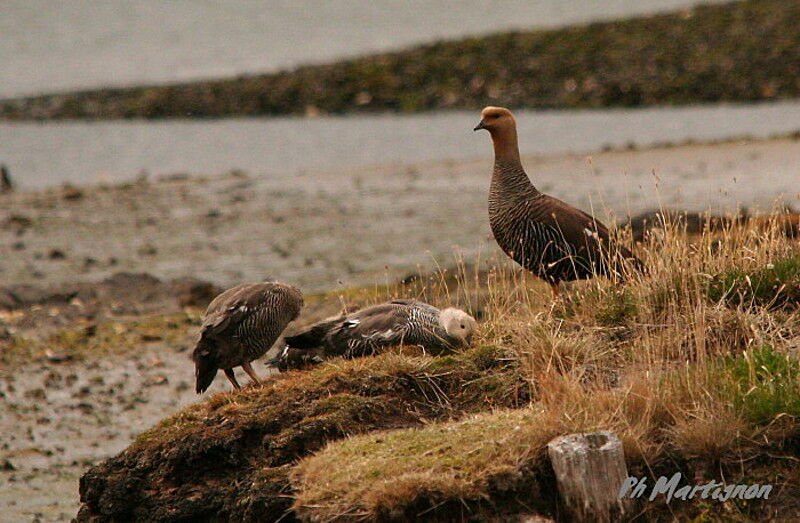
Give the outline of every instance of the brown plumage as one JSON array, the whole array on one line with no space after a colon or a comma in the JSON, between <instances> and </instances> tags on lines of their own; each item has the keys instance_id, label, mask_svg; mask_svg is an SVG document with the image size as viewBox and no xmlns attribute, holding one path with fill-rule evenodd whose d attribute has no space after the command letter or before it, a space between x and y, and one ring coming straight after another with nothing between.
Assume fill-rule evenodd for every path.
<instances>
[{"instance_id":1,"label":"brown plumage","mask_svg":"<svg viewBox=\"0 0 800 523\"><path fill-rule=\"evenodd\" d=\"M637 270L644 270L642 262L623 246L612 243L607 227L590 215L536 189L522 167L519 153L515 118L507 108L487 107L481 112L481 120L474 130L485 129L490 132L494 144L495 160L489 198L489 215L492 232L499 246L512 259L550 284L555 296L559 296L559 282L590 278L596 275L624 276L624 271L618 262L624 260Z\"/></svg>"},{"instance_id":2,"label":"brown plumage","mask_svg":"<svg viewBox=\"0 0 800 523\"><path fill-rule=\"evenodd\" d=\"M224 291L209 304L204 316L200 337L192 356L195 363L196 392L201 393L210 386L218 370L222 369L235 388L240 388L233 371L234 367L241 366L256 384L260 381L249 363L264 355L279 337L289 323L297 317L303 305L302 293L293 286L276 282L243 284Z\"/></svg>"}]
</instances>

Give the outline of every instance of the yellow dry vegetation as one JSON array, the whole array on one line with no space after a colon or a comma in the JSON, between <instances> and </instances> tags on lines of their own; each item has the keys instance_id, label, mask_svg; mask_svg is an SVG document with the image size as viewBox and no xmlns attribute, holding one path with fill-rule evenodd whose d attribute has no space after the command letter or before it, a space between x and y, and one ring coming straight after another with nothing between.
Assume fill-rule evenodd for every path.
<instances>
[{"instance_id":1,"label":"yellow dry vegetation","mask_svg":"<svg viewBox=\"0 0 800 523\"><path fill-rule=\"evenodd\" d=\"M503 266L483 272L462 269L455 288L442 286L478 309L485 320L471 350L505 358L519 370L529 389L530 404L521 409L488 411L417 427L363 434L334 442L300 462L292 473L296 515L313 520L400 518L463 507L474 507L514 496L524 506L541 507L539 488L549 485L543 447L550 438L562 434L603 429L616 431L622 438L630 468L648 474L670 463L716 463L720 472L729 464L738 464L733 475L741 477L784 452L800 434L800 245L787 237L779 219L762 219L689 238L678 224L669 223L636 249L649 268L646 275L631 275L624 284L600 278L572 285L562 300L552 304L543 286L517 270ZM688 504L685 509L698 516L702 509ZM725 509L746 512L750 506Z\"/></svg>"}]
</instances>

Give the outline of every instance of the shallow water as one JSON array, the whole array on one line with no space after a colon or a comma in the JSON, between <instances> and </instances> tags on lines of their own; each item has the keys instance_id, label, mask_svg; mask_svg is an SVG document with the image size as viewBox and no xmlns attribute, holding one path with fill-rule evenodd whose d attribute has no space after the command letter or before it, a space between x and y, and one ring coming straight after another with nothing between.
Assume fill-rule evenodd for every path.
<instances>
[{"instance_id":1,"label":"shallow water","mask_svg":"<svg viewBox=\"0 0 800 523\"><path fill-rule=\"evenodd\" d=\"M207 2L196 0L117 0L101 2L94 0L3 0L0 4L0 97L92 87L182 80L270 70L394 48L432 40L507 29L553 26L681 8L697 3L691 0L570 0L504 0L501 7L489 0L403 0L342 0L323 2L316 0L228 0L224 2ZM719 3L726 0L706 0L702 3Z\"/></svg>"},{"instance_id":2,"label":"shallow water","mask_svg":"<svg viewBox=\"0 0 800 523\"><path fill-rule=\"evenodd\" d=\"M215 174L237 169L273 178L292 177L302 170L339 170L360 166L398 163L409 164L435 160L465 160L492 157L488 137L471 131L478 119L476 112L451 112L405 116L382 115L317 118L230 119L198 121L140 121L29 123L0 123L0 162L5 162L21 187L34 188L70 183L111 182L133 178L144 171L154 175L178 173ZM607 145L622 146L631 143L641 146L662 142L723 139L743 135L763 137L797 130L800 119L800 101L769 104L696 106L679 108L569 111L518 111L522 154L544 154L591 151Z\"/></svg>"}]
</instances>

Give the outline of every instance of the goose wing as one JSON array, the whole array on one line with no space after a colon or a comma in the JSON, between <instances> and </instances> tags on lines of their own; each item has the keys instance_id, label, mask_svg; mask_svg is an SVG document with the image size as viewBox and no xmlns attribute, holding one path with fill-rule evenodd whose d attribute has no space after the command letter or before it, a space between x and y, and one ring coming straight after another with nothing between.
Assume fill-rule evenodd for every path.
<instances>
[{"instance_id":1,"label":"goose wing","mask_svg":"<svg viewBox=\"0 0 800 523\"><path fill-rule=\"evenodd\" d=\"M271 283L261 283L257 284L243 284L228 290L219 295L208 306L201 330L204 336L219 337L235 329L253 315L257 315L266 309L287 307L294 310L288 311L292 318L297 315L302 304L302 298L298 296L287 300L287 286Z\"/></svg>"},{"instance_id":2,"label":"goose wing","mask_svg":"<svg viewBox=\"0 0 800 523\"><path fill-rule=\"evenodd\" d=\"M557 231L574 254L587 258L593 262L600 260L610 255L619 256L632 262L635 268L639 270L644 270L644 265L629 249L622 245L616 243L612 244L609 229L600 221L587 213L551 196L542 195L536 214L538 220Z\"/></svg>"}]
</instances>

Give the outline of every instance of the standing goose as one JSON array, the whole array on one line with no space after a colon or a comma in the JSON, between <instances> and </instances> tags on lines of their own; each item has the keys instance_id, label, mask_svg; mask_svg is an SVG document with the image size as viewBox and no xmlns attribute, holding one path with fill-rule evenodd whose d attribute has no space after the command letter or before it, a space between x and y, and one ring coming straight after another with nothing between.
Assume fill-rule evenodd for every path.
<instances>
[{"instance_id":1,"label":"standing goose","mask_svg":"<svg viewBox=\"0 0 800 523\"><path fill-rule=\"evenodd\" d=\"M513 260L550 284L555 297L559 296L559 282L588 278L598 275L624 275L613 270L617 261L626 260L637 270L644 270L642 262L623 246L612 244L607 227L590 215L540 191L534 187L521 164L514 116L507 108L487 107L481 112L481 120L474 130L487 129L493 140L495 159L489 197L489 215L492 232L499 246ZM609 260L614 260L610 268Z\"/></svg>"},{"instance_id":2,"label":"standing goose","mask_svg":"<svg viewBox=\"0 0 800 523\"><path fill-rule=\"evenodd\" d=\"M241 366L255 384L260 382L250 363L266 353L291 321L297 317L303 305L302 293L293 286L276 282L243 284L224 291L210 303L204 315L200 337L192 356L195 363L196 393L202 393L210 386L219 369L223 369L226 376L236 389L240 388L233 371L234 367Z\"/></svg>"},{"instance_id":3,"label":"standing goose","mask_svg":"<svg viewBox=\"0 0 800 523\"><path fill-rule=\"evenodd\" d=\"M293 361L308 361L312 358L302 358L303 351L308 354L316 350L326 357L340 356L350 358L372 354L382 348L399 345L420 345L433 354L468 345L476 326L475 320L464 311L453 308L441 310L419 301L398 299L318 322L296 335L285 339L287 346L276 361L279 367L287 367Z\"/></svg>"}]
</instances>

